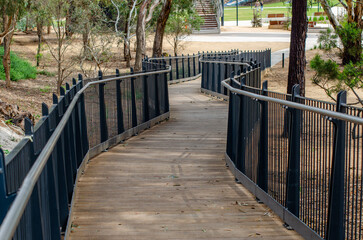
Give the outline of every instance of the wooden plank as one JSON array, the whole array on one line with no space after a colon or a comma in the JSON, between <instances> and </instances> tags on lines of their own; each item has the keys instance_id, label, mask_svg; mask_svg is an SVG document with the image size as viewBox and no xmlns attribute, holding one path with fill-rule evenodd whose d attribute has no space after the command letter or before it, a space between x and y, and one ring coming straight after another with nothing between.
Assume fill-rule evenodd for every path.
<instances>
[{"instance_id":1,"label":"wooden plank","mask_svg":"<svg viewBox=\"0 0 363 240\"><path fill-rule=\"evenodd\" d=\"M205 96L199 92L200 80L176 85L170 87L171 119L140 134L98 156L90 161L86 168L85 173L79 180L73 210L72 226L70 239L212 239L236 239L253 238L276 239L302 239L296 232L286 230L279 219L264 204L258 204L253 196L244 188L235 182L233 176L225 166L224 157L226 138L227 114L227 103Z\"/></svg>"}]
</instances>

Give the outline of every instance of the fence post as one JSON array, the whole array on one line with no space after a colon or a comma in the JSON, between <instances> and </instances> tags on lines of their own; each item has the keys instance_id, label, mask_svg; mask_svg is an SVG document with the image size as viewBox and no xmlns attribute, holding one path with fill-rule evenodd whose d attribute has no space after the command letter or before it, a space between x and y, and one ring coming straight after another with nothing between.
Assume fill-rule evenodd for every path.
<instances>
[{"instance_id":1,"label":"fence post","mask_svg":"<svg viewBox=\"0 0 363 240\"><path fill-rule=\"evenodd\" d=\"M170 74L169 80L171 80L169 81L173 80L173 68L172 63L172 59L170 56L169 60L170 70L171 70L169 74Z\"/></svg>"},{"instance_id":2,"label":"fence post","mask_svg":"<svg viewBox=\"0 0 363 240\"><path fill-rule=\"evenodd\" d=\"M228 88L224 88L229 92L229 105L228 114L227 133L227 137L226 152L229 157L233 162L234 160L232 155L233 149L233 145L232 147L233 139L233 135L234 131L233 126L233 117L234 101L235 94L227 89ZM231 76L235 75L234 74L232 71Z\"/></svg>"},{"instance_id":3,"label":"fence post","mask_svg":"<svg viewBox=\"0 0 363 240\"><path fill-rule=\"evenodd\" d=\"M218 65L218 69L217 84L217 92L220 93L221 93L221 89L222 75L221 73L222 69L222 64L220 63L216 64Z\"/></svg>"},{"instance_id":4,"label":"fence post","mask_svg":"<svg viewBox=\"0 0 363 240\"><path fill-rule=\"evenodd\" d=\"M136 79L131 77L131 97L132 117L132 127L136 127L137 125L137 112L136 103L135 88L135 84L134 82L135 80ZM134 72L133 68L130 68L130 73L133 74L134 74Z\"/></svg>"},{"instance_id":5,"label":"fence post","mask_svg":"<svg viewBox=\"0 0 363 240\"><path fill-rule=\"evenodd\" d=\"M81 124L82 138L83 156L84 157L88 151L89 149L89 144L87 130L87 123L85 105L85 100L84 93L82 93L80 99L80 106L81 104L80 111ZM80 73L78 76L78 80L80 83L80 89L82 89L84 84L83 83L83 77Z\"/></svg>"},{"instance_id":6,"label":"fence post","mask_svg":"<svg viewBox=\"0 0 363 240\"><path fill-rule=\"evenodd\" d=\"M236 146L235 146L237 150L236 155L236 167L243 173L245 173L245 154L246 144L245 140L246 136L246 117L245 112L246 102L246 98L244 95L240 94L238 96L240 101L239 104L239 111L238 109L239 115L237 121L237 137ZM245 76L242 76L240 82L240 89L243 90L246 84L245 80Z\"/></svg>"},{"instance_id":7,"label":"fence post","mask_svg":"<svg viewBox=\"0 0 363 240\"><path fill-rule=\"evenodd\" d=\"M198 73L200 74L202 70L201 69L201 62L200 61L201 55L198 50Z\"/></svg>"},{"instance_id":8,"label":"fence post","mask_svg":"<svg viewBox=\"0 0 363 240\"><path fill-rule=\"evenodd\" d=\"M185 78L185 64L184 60L185 60L183 53L182 56L182 77Z\"/></svg>"},{"instance_id":9,"label":"fence post","mask_svg":"<svg viewBox=\"0 0 363 240\"><path fill-rule=\"evenodd\" d=\"M176 65L176 80L180 79L179 78L179 70L178 57L179 56L175 55L176 59L175 57Z\"/></svg>"},{"instance_id":10,"label":"fence post","mask_svg":"<svg viewBox=\"0 0 363 240\"><path fill-rule=\"evenodd\" d=\"M258 174L257 179L257 183L260 188L266 192L268 191L268 102L264 101L259 101L261 105L261 127L260 134L259 151ZM266 96L268 95L267 91L268 83L269 82L265 81L262 86L262 95Z\"/></svg>"},{"instance_id":11,"label":"fence post","mask_svg":"<svg viewBox=\"0 0 363 240\"><path fill-rule=\"evenodd\" d=\"M290 108L288 109L291 115L290 122L289 142L288 163L287 178L286 189L286 208L297 217L299 217L299 207L300 185L300 136L301 114L301 110ZM300 88L298 84L295 84L292 89L292 101L297 102L297 97L300 93Z\"/></svg>"},{"instance_id":12,"label":"fence post","mask_svg":"<svg viewBox=\"0 0 363 240\"><path fill-rule=\"evenodd\" d=\"M212 67L212 74L211 78L212 76L211 83L211 88L210 90L214 92L215 92L216 88L215 89L216 82L216 78L215 74L216 76L216 71L215 66L216 64L215 63L211 63Z\"/></svg>"},{"instance_id":13,"label":"fence post","mask_svg":"<svg viewBox=\"0 0 363 240\"><path fill-rule=\"evenodd\" d=\"M188 77L191 77L191 73L190 62L190 55L189 54L187 55L188 61Z\"/></svg>"},{"instance_id":14,"label":"fence post","mask_svg":"<svg viewBox=\"0 0 363 240\"><path fill-rule=\"evenodd\" d=\"M145 122L149 121L150 117L149 110L149 104L148 87L148 75L144 75L143 78L143 94L143 122ZM143 67L143 71L145 72L149 70L144 65Z\"/></svg>"},{"instance_id":15,"label":"fence post","mask_svg":"<svg viewBox=\"0 0 363 240\"><path fill-rule=\"evenodd\" d=\"M193 76L196 76L196 64L195 57L196 59L194 52L193 55Z\"/></svg>"},{"instance_id":16,"label":"fence post","mask_svg":"<svg viewBox=\"0 0 363 240\"><path fill-rule=\"evenodd\" d=\"M106 115L106 108L104 94L104 89L105 83L101 83L100 85L99 83L99 102L100 120L100 127L101 139L101 143L106 141L107 140L108 140L107 118ZM99 80L103 80L103 76L102 71L99 71Z\"/></svg>"},{"instance_id":17,"label":"fence post","mask_svg":"<svg viewBox=\"0 0 363 240\"><path fill-rule=\"evenodd\" d=\"M159 85L160 87L159 80L159 74L153 74L154 83L155 97L155 117L160 115L160 106L159 89Z\"/></svg>"},{"instance_id":18,"label":"fence post","mask_svg":"<svg viewBox=\"0 0 363 240\"><path fill-rule=\"evenodd\" d=\"M329 197L327 230L326 235L326 239L344 239L345 232L345 228L344 205L344 188L345 184L344 180L345 166L345 145L346 129L346 125L345 121L341 120L334 119L330 121L332 121L335 127L334 138L333 153L331 173L329 188ZM346 91L339 91L337 98L337 112L345 113L346 111L345 107L341 105L346 103Z\"/></svg>"},{"instance_id":19,"label":"fence post","mask_svg":"<svg viewBox=\"0 0 363 240\"><path fill-rule=\"evenodd\" d=\"M123 112L122 105L121 85L121 80L116 80L116 92L117 110L117 120L118 134L120 134L124 132ZM120 75L119 69L116 69L116 77L119 77Z\"/></svg>"}]
</instances>

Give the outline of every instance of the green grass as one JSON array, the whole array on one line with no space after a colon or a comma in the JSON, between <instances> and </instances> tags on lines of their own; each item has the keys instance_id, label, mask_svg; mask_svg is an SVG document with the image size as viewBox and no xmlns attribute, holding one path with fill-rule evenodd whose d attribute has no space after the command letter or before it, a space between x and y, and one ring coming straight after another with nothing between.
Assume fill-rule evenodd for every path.
<instances>
[{"instance_id":1,"label":"green grass","mask_svg":"<svg viewBox=\"0 0 363 240\"><path fill-rule=\"evenodd\" d=\"M11 62L10 77L12 81L17 81L23 79L35 79L37 75L37 71L35 67L33 66L27 61L19 57L11 51L10 56ZM0 64L0 79L5 80L5 75L4 68L2 64ZM2 59L4 54L4 50L3 47L0 47L0 58Z\"/></svg>"},{"instance_id":2,"label":"green grass","mask_svg":"<svg viewBox=\"0 0 363 240\"><path fill-rule=\"evenodd\" d=\"M286 3L282 2L278 2L274 3L270 3L264 4L264 9L262 13L262 18L267 18L268 13L269 14L273 14L284 13L286 17L287 15L291 16L291 12L289 12L290 5ZM255 8L251 8L251 4L246 6L240 6L238 9L238 20L241 21L248 20L252 20L253 16L253 9ZM236 7L225 7L224 12L224 20L227 21L236 21ZM307 16L312 16L314 12L318 12L317 8L308 8ZM338 0L333 0L335 6L338 2L339 4ZM319 12L323 12L323 10L320 4ZM316 4L313 4L314 7L318 6L317 2ZM273 8L268 8L270 7L275 7Z\"/></svg>"}]
</instances>

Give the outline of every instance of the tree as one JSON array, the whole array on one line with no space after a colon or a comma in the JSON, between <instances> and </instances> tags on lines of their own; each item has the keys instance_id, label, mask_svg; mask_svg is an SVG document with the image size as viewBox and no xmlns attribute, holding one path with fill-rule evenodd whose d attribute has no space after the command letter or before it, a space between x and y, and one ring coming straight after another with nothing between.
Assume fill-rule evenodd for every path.
<instances>
[{"instance_id":1,"label":"tree","mask_svg":"<svg viewBox=\"0 0 363 240\"><path fill-rule=\"evenodd\" d=\"M152 19L153 13L155 9L158 5L160 2L160 0L144 0L140 6L137 20L136 35L137 40L136 42L137 46L136 51L135 63L134 67L135 71L140 71L142 67L142 59L145 54L146 43L145 34L146 28L146 24Z\"/></svg>"},{"instance_id":2,"label":"tree","mask_svg":"<svg viewBox=\"0 0 363 240\"><path fill-rule=\"evenodd\" d=\"M73 64L72 60L67 62L66 54L72 42L72 38L66 36L66 31L67 31L64 20L66 16L69 6L68 0L50 0L46 1L46 10L53 16L52 27L56 35L56 46L51 45L47 40L45 41L52 56L57 63L57 78L56 85L57 93L59 93L64 80L72 73L69 70Z\"/></svg>"},{"instance_id":3,"label":"tree","mask_svg":"<svg viewBox=\"0 0 363 240\"><path fill-rule=\"evenodd\" d=\"M153 51L152 56L155 57L161 57L162 55L163 42L165 29L171 10L172 6L172 0L164 0L163 6L157 21L156 30L153 46Z\"/></svg>"},{"instance_id":4,"label":"tree","mask_svg":"<svg viewBox=\"0 0 363 240\"><path fill-rule=\"evenodd\" d=\"M300 85L300 94L304 96L305 94L305 69L306 63L305 48L307 29L307 0L292 0L292 15L291 34L290 47L289 64L288 79L287 92L291 93L293 85L298 84Z\"/></svg>"},{"instance_id":5,"label":"tree","mask_svg":"<svg viewBox=\"0 0 363 240\"><path fill-rule=\"evenodd\" d=\"M354 63L361 61L362 57L362 45L363 15L363 5L361 1L347 0L339 0L341 4L347 12L347 16L343 23L340 23L337 18L334 14L327 0L319 0L324 10L328 17L331 24L342 42L343 48L342 58L343 64Z\"/></svg>"},{"instance_id":6,"label":"tree","mask_svg":"<svg viewBox=\"0 0 363 240\"><path fill-rule=\"evenodd\" d=\"M126 62L126 67L130 67L131 66L130 61L131 63L131 51L130 47L131 43L131 39L137 35L132 33L132 31L135 28L134 21L137 15L137 5L138 1L136 0L130 0L126 1L118 2L115 0L111 0L112 5L113 5L117 12L116 18L114 22L114 30L117 36L122 38L124 45L124 58ZM120 29L122 18L124 18L124 29L122 32ZM122 10L127 9L126 13Z\"/></svg>"},{"instance_id":7,"label":"tree","mask_svg":"<svg viewBox=\"0 0 363 240\"><path fill-rule=\"evenodd\" d=\"M183 38L192 33L193 29L199 30L203 22L202 18L198 15L194 9L177 8L173 10L171 16L170 16L166 27L166 31L169 36L169 41L172 45L174 50L174 54L177 55L180 47L181 41Z\"/></svg>"},{"instance_id":8,"label":"tree","mask_svg":"<svg viewBox=\"0 0 363 240\"><path fill-rule=\"evenodd\" d=\"M3 23L3 28L0 34L0 39L1 37L0 44L2 41L4 48L3 64L6 78L6 87L10 87L10 81L11 83L10 74L10 69L11 65L10 56L10 48L12 39L15 29L17 20L22 13L23 9L24 9L26 4L25 0L0 0L0 9L2 13Z\"/></svg>"}]
</instances>

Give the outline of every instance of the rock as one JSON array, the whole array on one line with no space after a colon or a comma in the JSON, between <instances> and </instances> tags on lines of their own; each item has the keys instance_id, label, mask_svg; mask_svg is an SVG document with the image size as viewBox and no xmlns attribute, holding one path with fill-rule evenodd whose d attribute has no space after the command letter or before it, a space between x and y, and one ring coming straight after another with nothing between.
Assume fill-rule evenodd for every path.
<instances>
[{"instance_id":1,"label":"rock","mask_svg":"<svg viewBox=\"0 0 363 240\"><path fill-rule=\"evenodd\" d=\"M6 119L4 120L7 121L11 120L10 121L9 123L11 123L19 127L24 130L24 120L26 117L30 119L30 120L34 122L34 118L32 114L29 112L20 111L19 107L16 105L9 104L0 100L0 118Z\"/></svg>"}]
</instances>

